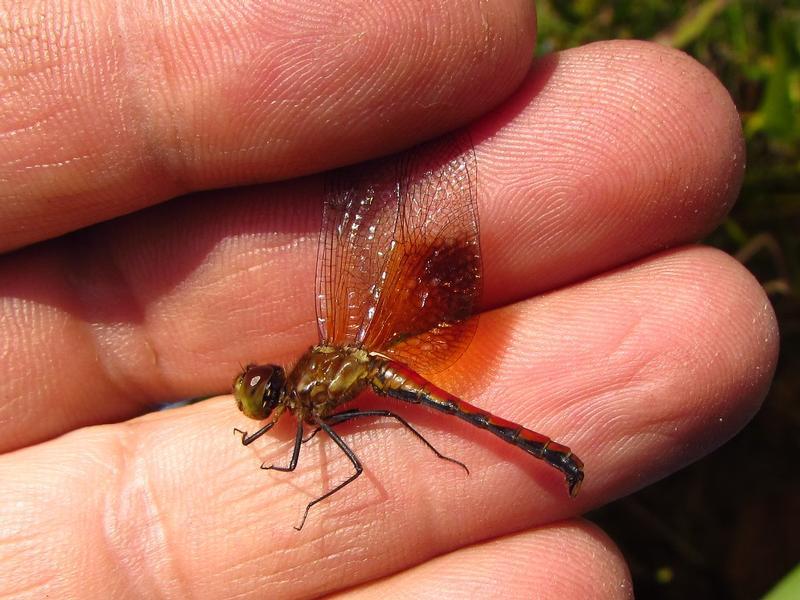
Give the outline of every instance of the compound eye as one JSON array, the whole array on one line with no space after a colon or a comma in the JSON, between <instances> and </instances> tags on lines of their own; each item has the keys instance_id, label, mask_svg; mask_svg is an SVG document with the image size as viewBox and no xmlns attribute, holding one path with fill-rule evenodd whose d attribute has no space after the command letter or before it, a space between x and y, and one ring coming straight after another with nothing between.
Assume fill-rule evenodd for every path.
<instances>
[{"instance_id":1,"label":"compound eye","mask_svg":"<svg viewBox=\"0 0 800 600\"><path fill-rule=\"evenodd\" d=\"M249 417L259 420L267 418L277 404L280 397L285 380L283 369L275 365L250 365L234 380L234 395L240 410Z\"/></svg>"}]
</instances>

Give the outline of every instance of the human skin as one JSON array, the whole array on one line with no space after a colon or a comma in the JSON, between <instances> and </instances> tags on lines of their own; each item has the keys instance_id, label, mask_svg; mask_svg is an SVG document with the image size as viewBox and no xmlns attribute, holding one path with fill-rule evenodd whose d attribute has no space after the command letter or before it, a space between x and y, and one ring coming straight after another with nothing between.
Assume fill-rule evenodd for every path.
<instances>
[{"instance_id":1,"label":"human skin","mask_svg":"<svg viewBox=\"0 0 800 600\"><path fill-rule=\"evenodd\" d=\"M409 0L374 3L172 3L160 13L146 3L54 2L12 2L0 15L0 277L0 537L0 593L8 597L314 597L340 593L361 596L456 597L631 597L630 576L614 543L579 514L643 487L697 459L732 437L759 410L778 355L773 310L756 280L727 254L693 244L718 225L736 198L744 166L744 150L736 107L715 77L685 54L643 42L603 42L531 62L536 34L532 2L442 2L423 7ZM478 162L484 284L479 329L466 355L436 382L474 404L569 444L587 466L580 496L570 500L559 474L507 444L451 418L393 404L441 451L468 464L471 474L437 459L395 423L362 423L339 430L366 466L358 481L313 509L301 533L293 529L308 501L350 474L350 464L323 435L305 446L295 473L263 472L257 465L288 460L293 428L289 418L252 446L243 448L231 429L258 427L238 413L229 394L171 411L148 412L155 404L226 390L243 362L291 363L315 340L314 269L324 169L392 152L460 126L470 131ZM387 406L381 398L365 397L359 407Z\"/></svg>"}]
</instances>

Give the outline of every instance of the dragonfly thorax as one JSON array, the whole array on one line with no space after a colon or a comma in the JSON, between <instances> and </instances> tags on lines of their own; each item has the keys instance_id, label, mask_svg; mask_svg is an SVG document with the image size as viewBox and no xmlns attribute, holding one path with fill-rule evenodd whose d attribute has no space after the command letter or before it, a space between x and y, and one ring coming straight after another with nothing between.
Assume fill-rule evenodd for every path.
<instances>
[{"instance_id":1,"label":"dragonfly thorax","mask_svg":"<svg viewBox=\"0 0 800 600\"><path fill-rule=\"evenodd\" d=\"M323 418L338 406L350 401L367 386L373 362L368 352L359 348L321 345L313 347L302 356L287 378L285 402L287 408L299 418L310 421L312 415Z\"/></svg>"}]
</instances>

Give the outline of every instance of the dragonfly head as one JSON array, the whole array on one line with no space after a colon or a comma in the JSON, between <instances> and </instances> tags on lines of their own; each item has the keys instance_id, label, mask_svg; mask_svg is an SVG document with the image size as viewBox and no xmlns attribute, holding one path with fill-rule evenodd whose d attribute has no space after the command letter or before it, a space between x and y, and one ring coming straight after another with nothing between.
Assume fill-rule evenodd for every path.
<instances>
[{"instance_id":1,"label":"dragonfly head","mask_svg":"<svg viewBox=\"0 0 800 600\"><path fill-rule=\"evenodd\" d=\"M279 403L283 393L286 377L282 367L275 365L247 365L241 374L236 377L233 384L233 392L238 407L246 416L258 420L263 420L267 418Z\"/></svg>"}]
</instances>

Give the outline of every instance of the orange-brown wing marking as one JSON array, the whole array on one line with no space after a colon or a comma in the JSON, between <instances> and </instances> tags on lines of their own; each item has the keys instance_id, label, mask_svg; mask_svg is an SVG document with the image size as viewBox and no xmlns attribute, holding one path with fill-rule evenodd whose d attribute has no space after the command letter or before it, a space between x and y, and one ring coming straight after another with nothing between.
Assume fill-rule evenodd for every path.
<instances>
[{"instance_id":1,"label":"orange-brown wing marking","mask_svg":"<svg viewBox=\"0 0 800 600\"><path fill-rule=\"evenodd\" d=\"M384 353L427 374L449 366L467 347L477 323L468 319L481 292L481 265L478 232L476 161L469 137L452 135L358 170L339 171L326 197L324 225L321 241L318 279L320 288L319 313L324 341L361 346ZM370 234L357 233L365 228Z\"/></svg>"},{"instance_id":2,"label":"orange-brown wing marking","mask_svg":"<svg viewBox=\"0 0 800 600\"><path fill-rule=\"evenodd\" d=\"M393 358L410 365L423 374L434 373L445 368L459 357L469 344L477 324L477 319L468 320L481 293L482 285L477 200L477 165L471 142L467 136L450 136L428 144L407 155L399 167L400 209L395 234L397 245L387 266L387 283L364 345L371 349L382 349Z\"/></svg>"}]
</instances>

